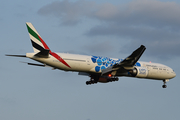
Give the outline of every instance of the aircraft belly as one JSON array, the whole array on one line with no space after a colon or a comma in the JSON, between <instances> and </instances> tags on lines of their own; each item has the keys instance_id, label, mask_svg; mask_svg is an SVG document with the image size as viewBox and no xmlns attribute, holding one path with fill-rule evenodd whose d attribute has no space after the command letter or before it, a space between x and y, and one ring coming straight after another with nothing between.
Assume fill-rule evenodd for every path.
<instances>
[{"instance_id":1,"label":"aircraft belly","mask_svg":"<svg viewBox=\"0 0 180 120\"><path fill-rule=\"evenodd\" d=\"M155 71L153 72L149 72L148 76L147 77L147 78L154 79L164 80L165 79L169 79L169 74L165 72L161 72L161 74L159 71Z\"/></svg>"},{"instance_id":2,"label":"aircraft belly","mask_svg":"<svg viewBox=\"0 0 180 120\"><path fill-rule=\"evenodd\" d=\"M57 68L58 69L62 69L63 70L69 68L62 63L55 59L51 57L49 58L32 58L32 59L42 63L46 65L50 66L56 69Z\"/></svg>"},{"instance_id":3,"label":"aircraft belly","mask_svg":"<svg viewBox=\"0 0 180 120\"><path fill-rule=\"evenodd\" d=\"M71 67L71 69L69 70L76 71L80 71L89 72L90 70L90 68L91 70L93 66L91 65L89 65L85 62L80 62L72 61L74 62L70 61L72 62L67 62Z\"/></svg>"}]
</instances>

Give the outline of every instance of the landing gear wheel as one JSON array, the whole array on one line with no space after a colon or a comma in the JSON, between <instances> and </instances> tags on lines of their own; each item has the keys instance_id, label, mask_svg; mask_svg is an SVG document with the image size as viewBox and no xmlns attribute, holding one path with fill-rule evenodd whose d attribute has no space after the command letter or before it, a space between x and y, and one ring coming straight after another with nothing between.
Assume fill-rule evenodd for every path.
<instances>
[{"instance_id":1,"label":"landing gear wheel","mask_svg":"<svg viewBox=\"0 0 180 120\"><path fill-rule=\"evenodd\" d=\"M89 85L91 83L88 81L86 81L86 85Z\"/></svg>"},{"instance_id":2,"label":"landing gear wheel","mask_svg":"<svg viewBox=\"0 0 180 120\"><path fill-rule=\"evenodd\" d=\"M166 82L170 80L168 79L167 79L163 80L164 85L163 83L162 88L167 88Z\"/></svg>"},{"instance_id":3,"label":"landing gear wheel","mask_svg":"<svg viewBox=\"0 0 180 120\"><path fill-rule=\"evenodd\" d=\"M168 86L166 85L162 85L162 88L166 88Z\"/></svg>"},{"instance_id":4,"label":"landing gear wheel","mask_svg":"<svg viewBox=\"0 0 180 120\"><path fill-rule=\"evenodd\" d=\"M90 81L86 81L86 85L96 84L97 82L98 81L91 80Z\"/></svg>"}]
</instances>

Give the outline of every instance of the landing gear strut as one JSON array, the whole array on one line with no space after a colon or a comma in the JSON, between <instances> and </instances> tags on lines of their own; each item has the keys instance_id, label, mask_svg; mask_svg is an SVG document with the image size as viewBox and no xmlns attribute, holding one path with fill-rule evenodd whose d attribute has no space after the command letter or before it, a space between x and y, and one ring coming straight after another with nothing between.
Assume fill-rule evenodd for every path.
<instances>
[{"instance_id":1,"label":"landing gear strut","mask_svg":"<svg viewBox=\"0 0 180 120\"><path fill-rule=\"evenodd\" d=\"M166 82L170 80L168 79L164 80L163 81L164 84L162 86L162 88L167 88Z\"/></svg>"},{"instance_id":2,"label":"landing gear strut","mask_svg":"<svg viewBox=\"0 0 180 120\"><path fill-rule=\"evenodd\" d=\"M91 76L91 77L90 81L86 81L86 85L96 84L98 81L100 77L101 76L95 75Z\"/></svg>"}]
</instances>

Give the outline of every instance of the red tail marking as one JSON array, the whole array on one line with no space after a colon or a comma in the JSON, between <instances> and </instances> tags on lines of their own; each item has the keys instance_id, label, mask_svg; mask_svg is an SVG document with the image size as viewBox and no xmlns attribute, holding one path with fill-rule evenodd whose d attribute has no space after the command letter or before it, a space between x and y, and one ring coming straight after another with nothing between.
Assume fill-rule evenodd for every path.
<instances>
[{"instance_id":1,"label":"red tail marking","mask_svg":"<svg viewBox=\"0 0 180 120\"><path fill-rule=\"evenodd\" d=\"M42 45L43 43L44 48L50 50L51 51L47 45L40 36L38 36L41 41Z\"/></svg>"},{"instance_id":2,"label":"red tail marking","mask_svg":"<svg viewBox=\"0 0 180 120\"><path fill-rule=\"evenodd\" d=\"M56 58L58 60L68 67L71 68L60 56L53 52L50 52L50 54Z\"/></svg>"},{"instance_id":3,"label":"red tail marking","mask_svg":"<svg viewBox=\"0 0 180 120\"><path fill-rule=\"evenodd\" d=\"M60 56L55 53L51 51L47 45L40 36L38 36L42 43L45 49L46 49L50 50L50 54L58 60L68 67L71 68Z\"/></svg>"}]
</instances>

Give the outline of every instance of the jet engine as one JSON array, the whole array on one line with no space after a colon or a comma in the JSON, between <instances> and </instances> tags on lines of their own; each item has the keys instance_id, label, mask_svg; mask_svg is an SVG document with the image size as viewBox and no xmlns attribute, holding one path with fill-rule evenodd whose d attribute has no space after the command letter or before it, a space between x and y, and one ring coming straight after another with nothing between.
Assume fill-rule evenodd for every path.
<instances>
[{"instance_id":1,"label":"jet engine","mask_svg":"<svg viewBox=\"0 0 180 120\"><path fill-rule=\"evenodd\" d=\"M148 73L148 72L147 68L143 67L135 67L135 68L129 71L129 72L131 75L131 76L140 78L144 78L147 77Z\"/></svg>"}]
</instances>

